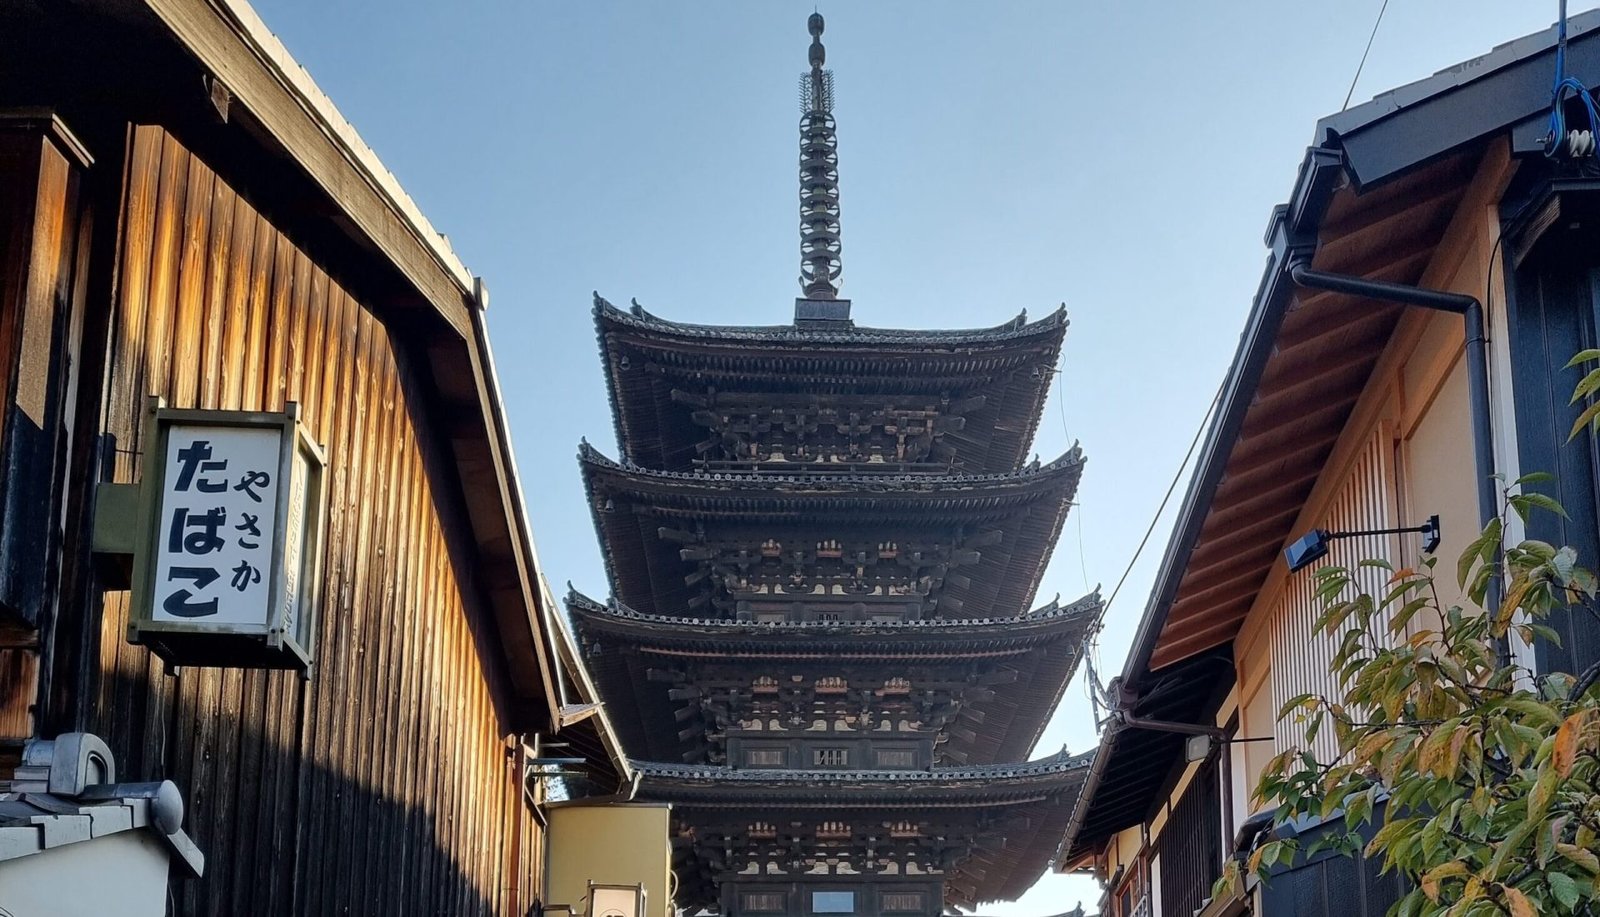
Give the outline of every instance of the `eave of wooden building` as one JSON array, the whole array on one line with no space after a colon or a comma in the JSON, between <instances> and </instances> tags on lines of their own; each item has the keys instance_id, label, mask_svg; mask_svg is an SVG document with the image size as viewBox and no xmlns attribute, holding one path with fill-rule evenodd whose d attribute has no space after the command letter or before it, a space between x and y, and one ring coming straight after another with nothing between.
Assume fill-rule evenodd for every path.
<instances>
[{"instance_id":1,"label":"eave of wooden building","mask_svg":"<svg viewBox=\"0 0 1600 917\"><path fill-rule=\"evenodd\" d=\"M536 728L558 722L552 640L539 599L537 561L517 475L483 315L487 294L361 137L248 4L231 0L145 0L143 6L166 26L201 68L222 84L264 142L275 144L322 194L357 243L381 256L403 276L416 298L454 333L412 342L419 360L429 365L440 396L438 407L457 466L468 519L478 546L483 588L488 593L509 663L509 673L521 701L515 728Z\"/></svg>"},{"instance_id":2,"label":"eave of wooden building","mask_svg":"<svg viewBox=\"0 0 1600 917\"><path fill-rule=\"evenodd\" d=\"M571 592L566 604L584 644L597 648L586 660L611 704L612 719L632 752L659 760L680 758L692 745L678 737L680 722L669 694L670 685L652 677L652 669L691 661L744 660L768 674L782 667L840 663L884 665L886 672L900 672L910 665L965 670L980 662L1006 676L986 680L987 701L967 701L970 741L961 743L971 764L1021 760L1031 752L1079 664L1084 637L1101 619L1102 603L1097 593L1063 606L1053 602L1020 618L856 623L801 622L769 624L650 615Z\"/></svg>"},{"instance_id":3,"label":"eave of wooden building","mask_svg":"<svg viewBox=\"0 0 1600 917\"><path fill-rule=\"evenodd\" d=\"M1299 291L1283 315L1257 383L1248 395L1236 439L1215 453L1223 468L1170 604L1149 666L1155 671L1231 641L1293 532L1295 521L1329 459L1404 311L1403 307L1329 292ZM1406 284L1416 284L1447 230L1478 167L1483 151L1462 151L1363 195L1348 185L1333 195L1320 229L1313 266L1320 270Z\"/></svg>"},{"instance_id":4,"label":"eave of wooden building","mask_svg":"<svg viewBox=\"0 0 1600 917\"><path fill-rule=\"evenodd\" d=\"M978 562L963 570L965 584L947 583L941 591L940 617L1015 617L1027 611L1073 498L1085 461L1077 448L1049 464L1004 475L808 475L690 474L647 470L609 460L584 443L578 457L614 591L621 602L646 614L689 612L690 587L683 581L690 568L679 558L679 545L659 537L662 525L754 526L775 532L802 531L826 537L862 530L956 534L995 530L1002 533L997 543L984 548Z\"/></svg>"},{"instance_id":5,"label":"eave of wooden building","mask_svg":"<svg viewBox=\"0 0 1600 917\"><path fill-rule=\"evenodd\" d=\"M127 2L49 4L42 29L34 4L0 12L0 31L41 39L8 50L7 98L60 100L60 114L94 150L115 150L127 143L128 120L162 126L217 165L264 217L316 252L382 320L423 381L429 398L419 406L435 420L476 556L477 583L488 599L514 696L502 699L510 730L543 730L555 723L554 648L535 589L537 568L482 315L488 295L378 159L247 3L236 0L142 0ZM103 97L107 72L115 72L119 90L114 108ZM95 66L65 67L60 63L93 54Z\"/></svg>"},{"instance_id":6,"label":"eave of wooden building","mask_svg":"<svg viewBox=\"0 0 1600 917\"><path fill-rule=\"evenodd\" d=\"M1481 209L1494 204L1514 169L1513 148L1527 149L1549 106L1548 81L1555 38L1554 28L1506 43L1493 52L1320 121L1289 202L1275 210L1266 235L1271 254L1206 440L1120 679L1138 716L1198 723L1210 710L1169 691L1184 684L1192 694L1215 681L1218 661L1232 660L1232 642L1271 576L1306 504L1316 499L1327 470L1352 459L1335 449L1342 433L1380 402L1364 396L1370 379L1389 370L1419 326L1401 307L1342 294L1297 288L1288 274L1294 260L1309 257L1317 270L1403 284L1428 285L1436 252L1459 245ZM1106 729L1058 867L1080 857L1117 831L1140 823L1170 777L1182 744L1141 729ZM1600 73L1600 13L1587 13L1570 21L1569 70Z\"/></svg>"},{"instance_id":7,"label":"eave of wooden building","mask_svg":"<svg viewBox=\"0 0 1600 917\"><path fill-rule=\"evenodd\" d=\"M916 396L982 399L982 404L966 415L964 428L943 435L953 450L952 464L973 473L1010 471L1025 462L1054 374L1068 321L1062 308L1031 324L1024 315L995 328L962 330L907 330L854 327L832 330L792 326L707 326L663 320L636 306L629 312L595 297L596 327L621 455L637 465L667 469L686 469L703 434L690 420L690 410L672 398L675 388L713 387L721 391L748 391L768 394L799 393L815 396Z\"/></svg>"}]
</instances>

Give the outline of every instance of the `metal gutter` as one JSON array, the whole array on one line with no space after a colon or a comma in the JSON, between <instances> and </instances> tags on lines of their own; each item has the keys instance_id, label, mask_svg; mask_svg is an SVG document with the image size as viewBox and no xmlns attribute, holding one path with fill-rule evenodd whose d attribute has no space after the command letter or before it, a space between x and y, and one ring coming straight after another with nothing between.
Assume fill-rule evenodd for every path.
<instances>
[{"instance_id":1,"label":"metal gutter","mask_svg":"<svg viewBox=\"0 0 1600 917\"><path fill-rule=\"evenodd\" d=\"M1488 360L1484 310L1481 302L1473 296L1314 270L1306 260L1290 265L1290 276L1298 285L1462 315L1464 320L1470 411L1473 435L1475 473L1477 478L1476 494L1481 528L1498 516L1498 499L1492 430L1492 409L1489 391ZM1510 660L1507 646L1502 648L1502 659ZM1491 599L1485 603L1493 607L1494 583L1491 583Z\"/></svg>"}]
</instances>

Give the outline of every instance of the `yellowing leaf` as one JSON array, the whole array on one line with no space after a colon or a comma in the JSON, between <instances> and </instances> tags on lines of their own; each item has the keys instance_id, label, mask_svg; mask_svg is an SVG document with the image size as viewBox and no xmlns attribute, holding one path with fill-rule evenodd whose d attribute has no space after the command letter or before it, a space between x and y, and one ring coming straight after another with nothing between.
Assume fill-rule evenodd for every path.
<instances>
[{"instance_id":1,"label":"yellowing leaf","mask_svg":"<svg viewBox=\"0 0 1600 917\"><path fill-rule=\"evenodd\" d=\"M1441 881L1447 878L1465 876L1469 871L1466 865L1460 861L1450 861L1433 868L1423 875L1421 882L1421 887L1430 901L1437 902L1439 898Z\"/></svg>"},{"instance_id":2,"label":"yellowing leaf","mask_svg":"<svg viewBox=\"0 0 1600 917\"><path fill-rule=\"evenodd\" d=\"M1519 890L1510 886L1504 886L1503 892L1512 917L1536 917L1536 912L1530 900Z\"/></svg>"},{"instance_id":3,"label":"yellowing leaf","mask_svg":"<svg viewBox=\"0 0 1600 917\"><path fill-rule=\"evenodd\" d=\"M1583 727L1583 721L1588 716L1584 710L1567 717L1557 730L1552 751L1551 765L1556 773L1564 779L1570 775L1575 762L1578 749L1578 739Z\"/></svg>"},{"instance_id":4,"label":"yellowing leaf","mask_svg":"<svg viewBox=\"0 0 1600 917\"><path fill-rule=\"evenodd\" d=\"M1600 857L1593 851L1584 849L1572 844L1556 843L1555 850L1565 858L1582 868L1591 875L1600 875Z\"/></svg>"}]
</instances>

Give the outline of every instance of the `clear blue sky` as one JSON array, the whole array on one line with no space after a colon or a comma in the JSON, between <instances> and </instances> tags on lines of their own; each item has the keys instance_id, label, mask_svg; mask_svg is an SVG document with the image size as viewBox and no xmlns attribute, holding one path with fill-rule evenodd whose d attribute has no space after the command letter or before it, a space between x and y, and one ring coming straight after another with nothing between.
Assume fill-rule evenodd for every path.
<instances>
[{"instance_id":1,"label":"clear blue sky","mask_svg":"<svg viewBox=\"0 0 1600 917\"><path fill-rule=\"evenodd\" d=\"M1340 109L1381 0L1338 2L826 2L828 64L837 74L845 286L859 324L906 327L984 327L1067 303L1071 316L1060 399L1053 396L1035 448L1048 460L1079 438L1090 458L1079 499L1040 591L1071 598L1121 577L1230 361L1265 259L1261 238L1271 207L1287 195L1316 118ZM786 323L797 291L797 78L806 65L809 2L533 2L529 0L254 0L263 16L492 291L489 323L535 534L550 583L603 595L607 589L574 458L580 436L616 454L590 311L592 289L623 306L632 296L663 317L707 323ZM1355 93L1356 103L1553 22L1556 0L1392 0ZM1119 669L1171 524L1169 512L1109 613L1099 653L1103 673ZM985 909L1000 915L1050 915L1099 897L1087 879L1048 877L1020 903ZM1090 749L1096 737L1080 677L1039 748Z\"/></svg>"}]
</instances>

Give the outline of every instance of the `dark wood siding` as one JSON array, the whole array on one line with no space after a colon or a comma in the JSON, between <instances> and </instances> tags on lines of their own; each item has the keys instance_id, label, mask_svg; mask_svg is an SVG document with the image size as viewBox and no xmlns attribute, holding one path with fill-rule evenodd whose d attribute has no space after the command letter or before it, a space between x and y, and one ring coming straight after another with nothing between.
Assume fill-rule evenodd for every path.
<instances>
[{"instance_id":1,"label":"dark wood siding","mask_svg":"<svg viewBox=\"0 0 1600 917\"><path fill-rule=\"evenodd\" d=\"M1575 547L1583 564L1592 568L1600 563L1600 502L1595 485L1600 464L1594 439L1584 434L1567 444L1568 431L1584 405L1569 405L1570 394L1589 367L1565 369L1565 365L1579 350L1596 346L1597 276L1594 238L1570 238L1555 230L1534 253L1515 268L1508 311L1520 473L1546 472L1556 476L1553 482L1536 486L1561 502L1568 514L1567 520L1545 512L1533 515L1527 527L1528 537ZM1557 610L1548 622L1561 636L1560 646L1540 640L1535 647L1539 670L1575 672L1600 659L1600 628L1588 614Z\"/></svg>"},{"instance_id":2,"label":"dark wood siding","mask_svg":"<svg viewBox=\"0 0 1600 917\"><path fill-rule=\"evenodd\" d=\"M54 627L56 549L60 546L68 406L72 399L70 355L83 313L85 261L92 224L82 194L84 162L74 140L47 114L7 112L0 119L0 740L24 740L36 733L41 669L40 643Z\"/></svg>"},{"instance_id":3,"label":"dark wood siding","mask_svg":"<svg viewBox=\"0 0 1600 917\"><path fill-rule=\"evenodd\" d=\"M1201 766L1171 814L1156 843L1160 866L1161 903L1163 914L1191 915L1209 898L1212 885L1221 873L1221 799L1217 768L1214 758Z\"/></svg>"},{"instance_id":4,"label":"dark wood siding","mask_svg":"<svg viewBox=\"0 0 1600 917\"><path fill-rule=\"evenodd\" d=\"M1277 867L1261 889L1261 914L1265 917L1381 917L1410 889L1397 871L1382 872L1382 857L1367 858L1360 853L1344 855L1331 850L1323 850L1313 856L1298 855L1290 865ZM1302 850L1308 849L1322 836L1333 831L1345 831L1343 821L1335 821L1303 832L1297 837ZM1383 824L1384 816L1381 808L1372 821L1357 831L1363 844L1371 839L1377 825Z\"/></svg>"},{"instance_id":5,"label":"dark wood siding","mask_svg":"<svg viewBox=\"0 0 1600 917\"><path fill-rule=\"evenodd\" d=\"M417 374L384 321L202 161L159 127L134 128L128 150L102 427L116 441L115 481L138 481L147 395L180 407L275 410L295 401L328 455L329 514L315 670L309 681L287 672L185 669L170 678L149 651L125 642L128 592L104 591L87 685L92 700L83 727L108 738L126 779L172 778L188 796L187 829L209 857L204 879L175 886L181 914L520 914L531 899L538 843L507 758L502 709L505 675L473 569L471 543Z\"/></svg>"}]
</instances>

